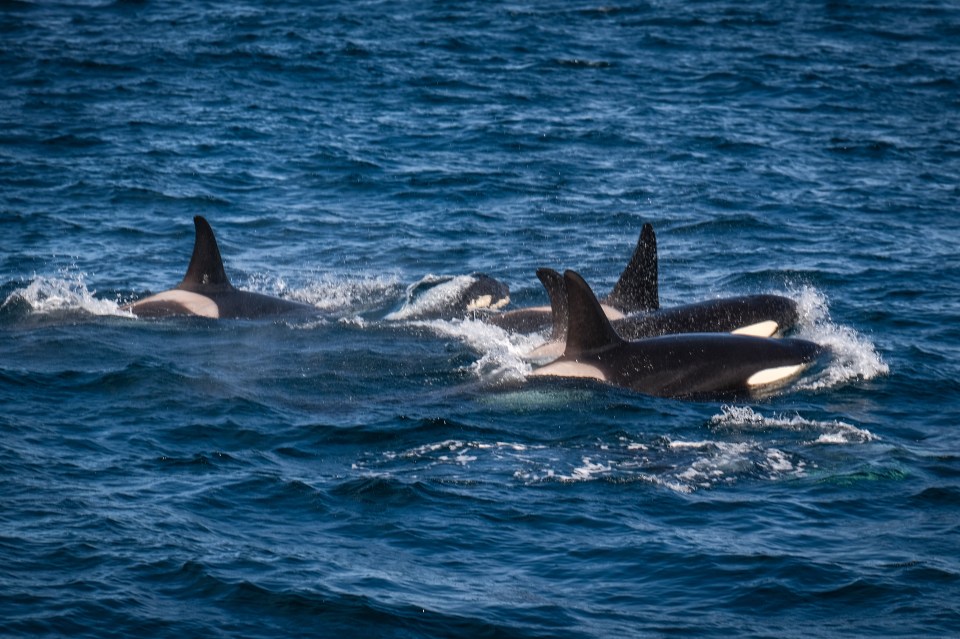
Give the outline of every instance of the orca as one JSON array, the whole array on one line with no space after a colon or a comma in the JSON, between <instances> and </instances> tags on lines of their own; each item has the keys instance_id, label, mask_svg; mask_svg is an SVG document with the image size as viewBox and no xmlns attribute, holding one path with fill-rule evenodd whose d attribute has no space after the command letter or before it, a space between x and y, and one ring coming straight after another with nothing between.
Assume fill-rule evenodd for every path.
<instances>
[{"instance_id":1,"label":"orca","mask_svg":"<svg viewBox=\"0 0 960 639\"><path fill-rule=\"evenodd\" d=\"M800 319L797 304L787 297L768 294L749 295L714 299L662 309L659 302L657 241L652 225L645 223L632 258L611 293L604 301L621 309L623 313L604 305L605 313L620 336L628 340L678 333L725 332L766 337L780 336L792 329ZM531 359L555 358L562 352L566 331L566 297L563 276L551 269L541 268L536 272L549 297L551 314L548 322L545 307L537 307L484 316L485 320L508 330L527 333L544 331L552 327L552 332L544 344L527 355Z\"/></svg>"},{"instance_id":2,"label":"orca","mask_svg":"<svg viewBox=\"0 0 960 639\"><path fill-rule=\"evenodd\" d=\"M413 321L460 319L480 313L495 311L510 303L509 286L484 273L473 273L468 275L452 276L428 276L407 288L406 299L401 308L387 315L385 319Z\"/></svg>"},{"instance_id":3,"label":"orca","mask_svg":"<svg viewBox=\"0 0 960 639\"><path fill-rule=\"evenodd\" d=\"M315 314L319 311L311 305L238 289L232 285L227 277L215 236L207 220L201 216L194 216L195 240L192 256L185 277L176 287L125 305L121 309L143 318L154 318L176 316L195 316L218 319L240 319L257 318L295 313Z\"/></svg>"},{"instance_id":4,"label":"orca","mask_svg":"<svg viewBox=\"0 0 960 639\"><path fill-rule=\"evenodd\" d=\"M716 299L666 308L611 320L611 324L619 336L627 341L678 333L730 333L766 337L779 336L794 327L800 318L796 303L790 299L779 295L758 294ZM553 311L553 330L547 341L527 356L532 359L555 357L562 351L566 336L567 312L564 277L552 269L540 268L536 274L547 289Z\"/></svg>"},{"instance_id":5,"label":"orca","mask_svg":"<svg viewBox=\"0 0 960 639\"><path fill-rule=\"evenodd\" d=\"M588 378L655 396L681 398L714 398L754 394L782 385L814 363L824 349L818 344L798 338L778 339L726 333L698 333L674 334L629 341L620 337L606 317L594 293L578 273L567 270L563 276L567 301L567 338L562 357L530 373L535 377Z\"/></svg>"},{"instance_id":6,"label":"orca","mask_svg":"<svg viewBox=\"0 0 960 639\"><path fill-rule=\"evenodd\" d=\"M655 234L651 223L644 223L632 256L612 290L601 302L606 316L612 320L622 319L630 314L653 311L659 309L658 282L658 260ZM556 274L559 282L553 281L550 286L540 278L551 299L551 306L539 306L492 313L485 313L479 316L486 322L512 332L529 333L544 331L552 326L556 327L554 291L558 291L559 297L564 297L562 276Z\"/></svg>"}]
</instances>

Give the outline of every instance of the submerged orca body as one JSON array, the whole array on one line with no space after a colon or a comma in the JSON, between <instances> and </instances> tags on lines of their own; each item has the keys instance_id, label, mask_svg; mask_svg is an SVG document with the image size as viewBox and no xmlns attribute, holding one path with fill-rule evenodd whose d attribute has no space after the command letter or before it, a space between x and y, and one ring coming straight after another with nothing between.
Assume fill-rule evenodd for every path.
<instances>
[{"instance_id":1,"label":"submerged orca body","mask_svg":"<svg viewBox=\"0 0 960 639\"><path fill-rule=\"evenodd\" d=\"M203 217L197 215L194 219L196 234L192 257L185 276L177 287L145 298L124 306L122 310L128 311L139 317L197 316L210 318L243 319L282 315L292 313L317 313L317 309L310 305L237 289L230 283L226 275L217 243L211 227Z\"/></svg>"},{"instance_id":2,"label":"submerged orca body","mask_svg":"<svg viewBox=\"0 0 960 639\"><path fill-rule=\"evenodd\" d=\"M473 273L468 275L454 276L429 276L407 288L407 298L403 307L387 316L387 320L446 320L463 318L477 312L483 313L498 310L510 302L509 289L507 285L483 273Z\"/></svg>"},{"instance_id":3,"label":"submerged orca body","mask_svg":"<svg viewBox=\"0 0 960 639\"><path fill-rule=\"evenodd\" d=\"M661 397L719 397L752 393L785 383L813 363L823 350L818 344L800 339L777 339L720 333L674 334L628 342L620 337L604 314L596 297L579 274L567 270L563 276L568 307L566 348L562 357L532 372L533 376L589 378Z\"/></svg>"}]
</instances>

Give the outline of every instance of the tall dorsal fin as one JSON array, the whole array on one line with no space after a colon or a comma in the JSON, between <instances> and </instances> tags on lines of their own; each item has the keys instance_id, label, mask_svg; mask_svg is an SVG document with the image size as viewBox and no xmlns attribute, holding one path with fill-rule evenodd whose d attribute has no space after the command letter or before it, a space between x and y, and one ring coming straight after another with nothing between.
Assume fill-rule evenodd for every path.
<instances>
[{"instance_id":1,"label":"tall dorsal fin","mask_svg":"<svg viewBox=\"0 0 960 639\"><path fill-rule=\"evenodd\" d=\"M208 222L201 216L195 216L194 221L196 233L192 257L185 276L177 288L185 291L210 293L234 289L225 273L222 260L214 234Z\"/></svg>"},{"instance_id":2,"label":"tall dorsal fin","mask_svg":"<svg viewBox=\"0 0 960 639\"><path fill-rule=\"evenodd\" d=\"M564 274L564 279L568 302L568 324L566 346L564 357L576 359L582 355L612 347L623 343L611 325L592 290L579 274L568 269Z\"/></svg>"},{"instance_id":3,"label":"tall dorsal fin","mask_svg":"<svg viewBox=\"0 0 960 639\"><path fill-rule=\"evenodd\" d=\"M605 298L604 302L626 313L653 311L659 309L658 282L658 260L656 238L652 225L646 222L642 228L637 245L631 259L610 294Z\"/></svg>"},{"instance_id":4,"label":"tall dorsal fin","mask_svg":"<svg viewBox=\"0 0 960 639\"><path fill-rule=\"evenodd\" d=\"M550 301L553 326L550 341L560 341L565 339L566 335L568 319L568 311L566 290L563 276L555 270L547 268L540 268L535 273L546 290Z\"/></svg>"}]
</instances>

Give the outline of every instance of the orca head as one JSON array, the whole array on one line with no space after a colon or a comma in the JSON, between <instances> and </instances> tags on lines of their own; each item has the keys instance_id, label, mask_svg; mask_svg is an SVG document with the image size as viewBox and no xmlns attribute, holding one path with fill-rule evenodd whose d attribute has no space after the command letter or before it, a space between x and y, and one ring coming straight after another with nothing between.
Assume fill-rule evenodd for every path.
<instances>
[{"instance_id":1,"label":"orca head","mask_svg":"<svg viewBox=\"0 0 960 639\"><path fill-rule=\"evenodd\" d=\"M794 338L775 340L782 348L789 349L790 356L783 359L793 361L784 361L779 364L759 369L747 378L745 384L751 392L764 392L783 385L790 380L798 376L817 361L829 349L817 343L802 339Z\"/></svg>"},{"instance_id":2,"label":"orca head","mask_svg":"<svg viewBox=\"0 0 960 639\"><path fill-rule=\"evenodd\" d=\"M498 310L510 303L509 286L483 273L475 273L470 276L474 279L461 292L456 306L466 312Z\"/></svg>"},{"instance_id":3,"label":"orca head","mask_svg":"<svg viewBox=\"0 0 960 639\"><path fill-rule=\"evenodd\" d=\"M452 276L428 276L408 287L406 299L401 308L388 314L385 319L390 320L416 321L442 319L446 320L463 318L474 313L498 310L509 303L509 287L486 274L475 273L470 275Z\"/></svg>"}]
</instances>

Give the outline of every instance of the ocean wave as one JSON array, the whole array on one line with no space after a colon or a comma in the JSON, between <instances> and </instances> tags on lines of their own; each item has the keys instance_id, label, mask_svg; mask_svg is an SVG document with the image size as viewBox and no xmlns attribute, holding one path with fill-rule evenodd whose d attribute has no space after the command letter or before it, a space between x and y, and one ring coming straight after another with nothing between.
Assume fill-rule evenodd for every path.
<instances>
[{"instance_id":1,"label":"ocean wave","mask_svg":"<svg viewBox=\"0 0 960 639\"><path fill-rule=\"evenodd\" d=\"M388 470L392 468L401 469L407 464L412 463L423 470L439 466L456 466L465 468L479 461L500 460L511 459L522 460L529 451L545 450L547 446L514 442L446 439L396 451L386 450L367 458L358 460L354 465L355 470Z\"/></svg>"},{"instance_id":2,"label":"ocean wave","mask_svg":"<svg viewBox=\"0 0 960 639\"><path fill-rule=\"evenodd\" d=\"M550 482L573 483L604 481L619 483L643 482L684 494L747 480L777 481L785 478L805 476L808 465L807 461L792 453L755 442L691 441L664 439L658 445L595 452L567 462L563 465L540 463L516 470L512 478L526 484Z\"/></svg>"},{"instance_id":3,"label":"ocean wave","mask_svg":"<svg viewBox=\"0 0 960 639\"><path fill-rule=\"evenodd\" d=\"M643 482L684 494L747 480L773 481L806 476L807 470L815 463L798 453L757 439L742 441L726 441L721 439L693 440L660 436L648 441L629 437L620 437L615 441L601 440L588 444L553 445L540 443L446 439L401 450L389 450L367 455L357 461L353 468L385 481L410 474L419 481L446 480L459 476L474 477L481 471L487 481L516 482L526 485L545 483L580 483L602 481L620 483Z\"/></svg>"}]
</instances>

